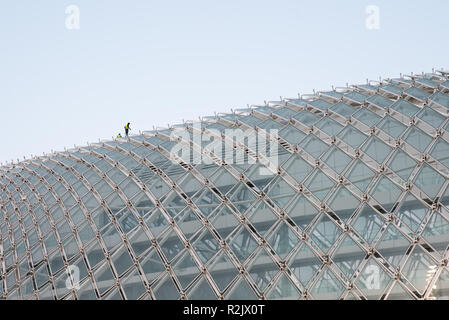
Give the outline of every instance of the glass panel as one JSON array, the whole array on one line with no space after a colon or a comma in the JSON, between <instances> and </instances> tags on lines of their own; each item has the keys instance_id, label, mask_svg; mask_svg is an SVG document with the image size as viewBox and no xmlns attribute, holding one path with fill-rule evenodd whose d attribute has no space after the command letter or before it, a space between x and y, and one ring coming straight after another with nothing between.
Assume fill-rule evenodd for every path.
<instances>
[{"instance_id":1,"label":"glass panel","mask_svg":"<svg viewBox=\"0 0 449 320\"><path fill-rule=\"evenodd\" d=\"M324 117L323 119L319 121L316 125L316 127L320 129L324 132L330 136L334 136L339 132L342 130L343 126L337 122L333 120L328 117Z\"/></svg>"},{"instance_id":2,"label":"glass panel","mask_svg":"<svg viewBox=\"0 0 449 320\"><path fill-rule=\"evenodd\" d=\"M194 260L188 252L186 252L176 260L173 264L173 270L175 274L183 289L185 290L188 286L200 273L200 271L197 266Z\"/></svg>"},{"instance_id":3,"label":"glass panel","mask_svg":"<svg viewBox=\"0 0 449 320\"><path fill-rule=\"evenodd\" d=\"M257 296L245 280L242 278L232 291L232 293L225 299L230 300L253 300L257 299Z\"/></svg>"},{"instance_id":4,"label":"glass panel","mask_svg":"<svg viewBox=\"0 0 449 320\"><path fill-rule=\"evenodd\" d=\"M310 112L306 111L302 111L302 112L296 114L293 118L300 122L306 126L310 127L311 126L315 123L320 120L320 118L314 114Z\"/></svg>"},{"instance_id":5,"label":"glass panel","mask_svg":"<svg viewBox=\"0 0 449 320\"><path fill-rule=\"evenodd\" d=\"M432 139L431 137L427 135L421 130L414 126L412 126L407 132L404 137L404 140L411 145L416 149L421 152L425 152L427 146L431 143Z\"/></svg>"},{"instance_id":6,"label":"glass panel","mask_svg":"<svg viewBox=\"0 0 449 320\"><path fill-rule=\"evenodd\" d=\"M258 247L258 243L256 241L246 228L241 227L241 229L232 236L229 243L231 248L237 257L241 262L245 261L252 252Z\"/></svg>"},{"instance_id":7,"label":"glass panel","mask_svg":"<svg viewBox=\"0 0 449 320\"><path fill-rule=\"evenodd\" d=\"M202 233L195 237L197 239L192 239L192 246L199 257L204 264L208 261L218 252L219 248L219 243L208 230L206 227Z\"/></svg>"},{"instance_id":8,"label":"glass panel","mask_svg":"<svg viewBox=\"0 0 449 320\"><path fill-rule=\"evenodd\" d=\"M231 192L232 196L231 194L230 200L237 210L239 213L244 214L253 203L256 199L256 197L249 189L244 183L239 183Z\"/></svg>"},{"instance_id":9,"label":"glass panel","mask_svg":"<svg viewBox=\"0 0 449 320\"><path fill-rule=\"evenodd\" d=\"M403 191L386 177L382 176L378 181L376 185L374 186L370 192L372 196L387 212L391 210L395 204L402 192Z\"/></svg>"},{"instance_id":10,"label":"glass panel","mask_svg":"<svg viewBox=\"0 0 449 320\"><path fill-rule=\"evenodd\" d=\"M282 274L281 276L276 283L273 288L267 296L268 299L273 300L295 300L299 298L300 293L298 289L285 274Z\"/></svg>"},{"instance_id":11,"label":"glass panel","mask_svg":"<svg viewBox=\"0 0 449 320\"><path fill-rule=\"evenodd\" d=\"M217 298L209 284L207 280L203 277L199 282L197 286L196 286L188 293L189 299L194 300L216 300Z\"/></svg>"},{"instance_id":12,"label":"glass panel","mask_svg":"<svg viewBox=\"0 0 449 320\"><path fill-rule=\"evenodd\" d=\"M329 109L336 113L343 116L343 117L348 118L355 112L359 109L357 108L355 108L348 105L342 102L339 102Z\"/></svg>"},{"instance_id":13,"label":"glass panel","mask_svg":"<svg viewBox=\"0 0 449 320\"><path fill-rule=\"evenodd\" d=\"M323 162L327 164L330 168L334 170L336 173L341 174L350 162L351 162L352 158L338 148L334 146L322 157Z\"/></svg>"},{"instance_id":14,"label":"glass panel","mask_svg":"<svg viewBox=\"0 0 449 320\"><path fill-rule=\"evenodd\" d=\"M439 128L446 119L444 116L439 113L428 107L424 107L421 111L417 116L417 117L421 119L435 128Z\"/></svg>"},{"instance_id":15,"label":"glass panel","mask_svg":"<svg viewBox=\"0 0 449 320\"><path fill-rule=\"evenodd\" d=\"M349 192L347 188L340 186L335 192L328 201L329 206L337 215L341 219L345 221L350 217L351 217L354 212L359 206L360 202L356 197Z\"/></svg>"},{"instance_id":16,"label":"glass panel","mask_svg":"<svg viewBox=\"0 0 449 320\"><path fill-rule=\"evenodd\" d=\"M376 173L367 166L360 160L355 160L354 164L350 170L346 174L346 176L351 182L353 184L360 190L364 193L372 180Z\"/></svg>"},{"instance_id":17,"label":"glass panel","mask_svg":"<svg viewBox=\"0 0 449 320\"><path fill-rule=\"evenodd\" d=\"M113 264L114 265L118 275L120 276L133 265L133 262L125 246L123 246L117 250L116 253L111 256L111 260Z\"/></svg>"},{"instance_id":18,"label":"glass panel","mask_svg":"<svg viewBox=\"0 0 449 320\"><path fill-rule=\"evenodd\" d=\"M420 109L414 105L402 99L400 99L394 103L391 107L391 109L393 109L401 113L402 114L407 116L410 117L414 116Z\"/></svg>"},{"instance_id":19,"label":"glass panel","mask_svg":"<svg viewBox=\"0 0 449 320\"><path fill-rule=\"evenodd\" d=\"M170 276L166 275L153 290L155 296L157 300L172 300L179 299L180 295L173 282Z\"/></svg>"},{"instance_id":20,"label":"glass panel","mask_svg":"<svg viewBox=\"0 0 449 320\"><path fill-rule=\"evenodd\" d=\"M369 97L367 96L355 91L354 91L350 93L349 93L344 96L345 98L361 104L363 104L366 100Z\"/></svg>"},{"instance_id":21,"label":"glass panel","mask_svg":"<svg viewBox=\"0 0 449 320\"><path fill-rule=\"evenodd\" d=\"M398 267L401 260L408 249L410 245L410 243L405 236L403 236L391 223L382 236L382 237L376 245L377 250L394 268Z\"/></svg>"},{"instance_id":22,"label":"glass panel","mask_svg":"<svg viewBox=\"0 0 449 320\"><path fill-rule=\"evenodd\" d=\"M449 168L449 143L440 138L438 138L438 139L434 145L431 152L431 156L436 159L442 164L448 168Z\"/></svg>"},{"instance_id":23,"label":"glass panel","mask_svg":"<svg viewBox=\"0 0 449 320\"><path fill-rule=\"evenodd\" d=\"M345 287L327 267L323 269L320 277L311 291L313 297L318 300L335 300L339 298L343 292Z\"/></svg>"},{"instance_id":24,"label":"glass panel","mask_svg":"<svg viewBox=\"0 0 449 320\"><path fill-rule=\"evenodd\" d=\"M248 267L248 272L251 277L261 292L265 291L268 285L275 275L279 272L279 268L276 265L272 260L266 251L262 247L256 255L253 260L249 263Z\"/></svg>"},{"instance_id":25,"label":"glass panel","mask_svg":"<svg viewBox=\"0 0 449 320\"><path fill-rule=\"evenodd\" d=\"M402 201L396 213L397 217L405 224L411 229L412 233L417 232L418 229L422 221L426 215L429 211L423 204L410 193L408 193Z\"/></svg>"},{"instance_id":26,"label":"glass panel","mask_svg":"<svg viewBox=\"0 0 449 320\"><path fill-rule=\"evenodd\" d=\"M399 87L394 85L389 84L387 85L382 85L380 88L380 90L390 93L391 93L397 96L401 96L403 91L402 88Z\"/></svg>"},{"instance_id":27,"label":"glass panel","mask_svg":"<svg viewBox=\"0 0 449 320\"><path fill-rule=\"evenodd\" d=\"M289 143L293 145L295 145L299 143L306 135L306 134L290 125L288 125L283 129L279 131L279 137L280 137L285 140Z\"/></svg>"},{"instance_id":28,"label":"glass panel","mask_svg":"<svg viewBox=\"0 0 449 320\"><path fill-rule=\"evenodd\" d=\"M178 237L175 231L171 230L164 236L162 240L158 241L164 254L168 261L170 261L175 257L177 256L180 251L184 249L184 245Z\"/></svg>"},{"instance_id":29,"label":"glass panel","mask_svg":"<svg viewBox=\"0 0 449 320\"><path fill-rule=\"evenodd\" d=\"M299 183L301 183L310 173L313 169L314 168L310 165L298 155L297 154L293 154L289 160L285 162L282 166L285 171L293 178Z\"/></svg>"},{"instance_id":30,"label":"glass panel","mask_svg":"<svg viewBox=\"0 0 449 320\"><path fill-rule=\"evenodd\" d=\"M269 243L276 253L284 260L288 254L292 251L299 241L298 237L288 225L288 224L282 221L277 227L271 234L268 239Z\"/></svg>"},{"instance_id":31,"label":"glass panel","mask_svg":"<svg viewBox=\"0 0 449 320\"><path fill-rule=\"evenodd\" d=\"M411 87L404 91L404 93L416 99L422 101L424 101L431 95L425 91L422 90L415 87Z\"/></svg>"},{"instance_id":32,"label":"glass panel","mask_svg":"<svg viewBox=\"0 0 449 320\"><path fill-rule=\"evenodd\" d=\"M424 251L421 247L417 245L414 248L402 272L409 281L418 289L421 294L423 294L438 266L436 262L431 259Z\"/></svg>"},{"instance_id":33,"label":"glass panel","mask_svg":"<svg viewBox=\"0 0 449 320\"><path fill-rule=\"evenodd\" d=\"M386 108L390 107L393 103L394 102L387 98L377 94L375 94L367 99L367 101L374 105L382 108Z\"/></svg>"},{"instance_id":34,"label":"glass panel","mask_svg":"<svg viewBox=\"0 0 449 320\"><path fill-rule=\"evenodd\" d=\"M363 208L353 224L354 231L357 231L360 236L365 239L368 243L372 243L376 238L376 236L380 230L384 223L384 221L380 215L371 208L368 204L364 204Z\"/></svg>"},{"instance_id":35,"label":"glass panel","mask_svg":"<svg viewBox=\"0 0 449 320\"><path fill-rule=\"evenodd\" d=\"M368 299L376 300L380 298L382 294L392 281L390 277L376 261L372 257L370 259L363 269L356 284L357 286L363 293Z\"/></svg>"},{"instance_id":36,"label":"glass panel","mask_svg":"<svg viewBox=\"0 0 449 320\"><path fill-rule=\"evenodd\" d=\"M352 148L356 149L365 141L367 137L357 129L351 125L347 125L338 135L339 138L347 144L351 146Z\"/></svg>"},{"instance_id":37,"label":"glass panel","mask_svg":"<svg viewBox=\"0 0 449 320\"><path fill-rule=\"evenodd\" d=\"M329 147L326 143L323 142L314 135L312 134L311 134L305 138L299 145L302 148L312 156L312 157L317 158L326 151Z\"/></svg>"},{"instance_id":38,"label":"glass panel","mask_svg":"<svg viewBox=\"0 0 449 320\"><path fill-rule=\"evenodd\" d=\"M286 211L288 215L301 229L305 229L309 224L315 217L318 211L303 195L299 195L295 200L291 202Z\"/></svg>"},{"instance_id":39,"label":"glass panel","mask_svg":"<svg viewBox=\"0 0 449 320\"><path fill-rule=\"evenodd\" d=\"M420 170L414 182L416 186L426 193L433 201L440 191L446 180L443 176L427 164L424 164Z\"/></svg>"},{"instance_id":40,"label":"glass panel","mask_svg":"<svg viewBox=\"0 0 449 320\"><path fill-rule=\"evenodd\" d=\"M248 218L254 227L260 235L264 235L274 224L278 217L268 205L263 201L259 201L255 206L250 209L247 215Z\"/></svg>"},{"instance_id":41,"label":"glass panel","mask_svg":"<svg viewBox=\"0 0 449 320\"><path fill-rule=\"evenodd\" d=\"M320 200L324 200L324 199L331 189L335 184L332 180L323 173L320 169L316 169L316 170L312 175L306 182L306 186L313 194L315 196Z\"/></svg>"},{"instance_id":42,"label":"glass panel","mask_svg":"<svg viewBox=\"0 0 449 320\"><path fill-rule=\"evenodd\" d=\"M231 282L239 273L228 256L224 251L221 251L217 257L211 261L211 265L207 268L213 279L216 284L221 292L225 291L226 288Z\"/></svg>"},{"instance_id":43,"label":"glass panel","mask_svg":"<svg viewBox=\"0 0 449 320\"><path fill-rule=\"evenodd\" d=\"M380 164L382 164L392 150L392 148L384 143L378 138L376 136L372 136L368 142L363 146L362 150L373 159L379 163Z\"/></svg>"},{"instance_id":44,"label":"glass panel","mask_svg":"<svg viewBox=\"0 0 449 320\"><path fill-rule=\"evenodd\" d=\"M125 279L121 279L122 288L125 293L127 300L136 300L147 291L141 279L138 271L136 270L130 272L130 273Z\"/></svg>"},{"instance_id":45,"label":"glass panel","mask_svg":"<svg viewBox=\"0 0 449 320\"><path fill-rule=\"evenodd\" d=\"M327 252L335 243L337 239L342 233L340 229L327 215L323 213L320 218L315 225L314 229L311 233L311 237L315 244L317 244L323 252Z\"/></svg>"},{"instance_id":46,"label":"glass panel","mask_svg":"<svg viewBox=\"0 0 449 320\"><path fill-rule=\"evenodd\" d=\"M296 193L294 189L283 179L281 177L277 177L273 182L267 194L272 201L276 203L276 205L280 208L284 208L290 200L295 194Z\"/></svg>"},{"instance_id":47,"label":"glass panel","mask_svg":"<svg viewBox=\"0 0 449 320\"><path fill-rule=\"evenodd\" d=\"M162 261L156 251L152 250L150 253L142 257L140 261L139 261L145 276L150 284L151 283L164 271L165 271L165 267Z\"/></svg>"},{"instance_id":48,"label":"glass panel","mask_svg":"<svg viewBox=\"0 0 449 320\"><path fill-rule=\"evenodd\" d=\"M332 105L332 104L326 101L321 99L316 99L318 100L315 100L307 103L310 105L320 110L325 111L331 107Z\"/></svg>"},{"instance_id":49,"label":"glass panel","mask_svg":"<svg viewBox=\"0 0 449 320\"><path fill-rule=\"evenodd\" d=\"M403 180L408 181L408 180L410 176L417 164L417 162L400 149L397 149L394 154L388 162L387 164L396 174L400 176Z\"/></svg>"},{"instance_id":50,"label":"glass panel","mask_svg":"<svg viewBox=\"0 0 449 320\"><path fill-rule=\"evenodd\" d=\"M366 125L370 127L374 126L377 122L378 123L381 118L381 117L374 113L364 108L353 115L353 119L354 118L360 121Z\"/></svg>"},{"instance_id":51,"label":"glass panel","mask_svg":"<svg viewBox=\"0 0 449 320\"><path fill-rule=\"evenodd\" d=\"M111 269L108 263L105 263L95 270L93 274L96 281L97 286L100 293L100 295L102 295L110 288L115 285L115 279Z\"/></svg>"},{"instance_id":52,"label":"glass panel","mask_svg":"<svg viewBox=\"0 0 449 320\"><path fill-rule=\"evenodd\" d=\"M445 253L448 246L449 223L442 215L437 212L433 212L432 216L421 235L432 247L434 249L438 251L441 255Z\"/></svg>"},{"instance_id":53,"label":"glass panel","mask_svg":"<svg viewBox=\"0 0 449 320\"><path fill-rule=\"evenodd\" d=\"M303 286L307 286L309 282L321 267L322 263L309 247L304 243L301 247L290 259L287 264L294 275L300 281Z\"/></svg>"},{"instance_id":54,"label":"glass panel","mask_svg":"<svg viewBox=\"0 0 449 320\"><path fill-rule=\"evenodd\" d=\"M388 134L392 137L396 139L405 131L407 127L398 121L389 116L387 116L383 118L383 119L377 126L379 127L378 128L382 130Z\"/></svg>"},{"instance_id":55,"label":"glass panel","mask_svg":"<svg viewBox=\"0 0 449 320\"><path fill-rule=\"evenodd\" d=\"M203 225L191 208L187 207L184 211L182 211L179 215L175 217L175 220L178 225L187 239L190 239Z\"/></svg>"},{"instance_id":56,"label":"glass panel","mask_svg":"<svg viewBox=\"0 0 449 320\"><path fill-rule=\"evenodd\" d=\"M332 255L332 259L336 265L340 268L344 275L347 279L351 279L353 275L358 268L361 263L365 258L366 254L357 244L350 236L346 236L342 243Z\"/></svg>"},{"instance_id":57,"label":"glass panel","mask_svg":"<svg viewBox=\"0 0 449 320\"><path fill-rule=\"evenodd\" d=\"M444 107L449 108L449 96L441 92L437 92L429 98L431 100Z\"/></svg>"}]
</instances>

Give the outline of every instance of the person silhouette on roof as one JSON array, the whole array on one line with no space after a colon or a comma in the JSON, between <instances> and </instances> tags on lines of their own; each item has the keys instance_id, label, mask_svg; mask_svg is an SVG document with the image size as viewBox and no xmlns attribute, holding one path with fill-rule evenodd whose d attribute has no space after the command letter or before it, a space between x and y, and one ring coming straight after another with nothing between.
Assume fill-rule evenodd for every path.
<instances>
[{"instance_id":1,"label":"person silhouette on roof","mask_svg":"<svg viewBox=\"0 0 449 320\"><path fill-rule=\"evenodd\" d=\"M125 133L128 138L129 132L129 130L131 130L129 121L125 126L124 129L125 127Z\"/></svg>"}]
</instances>

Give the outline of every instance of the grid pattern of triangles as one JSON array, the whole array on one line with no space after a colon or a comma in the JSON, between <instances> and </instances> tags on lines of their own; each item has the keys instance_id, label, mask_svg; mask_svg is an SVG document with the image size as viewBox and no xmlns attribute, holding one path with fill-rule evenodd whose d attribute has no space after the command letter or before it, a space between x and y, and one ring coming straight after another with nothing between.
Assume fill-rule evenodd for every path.
<instances>
[{"instance_id":1,"label":"grid pattern of triangles","mask_svg":"<svg viewBox=\"0 0 449 320\"><path fill-rule=\"evenodd\" d=\"M449 73L439 71L352 86L274 102L204 118L198 123L190 122L121 139L101 142L0 167L0 298L7 299L438 299L449 298ZM213 151L205 141L192 139L193 134L199 132L233 144L236 157L254 158L256 151L251 144L230 142L225 133L231 127L258 133L275 128L280 135L267 137L278 144L279 163L271 175L261 175L259 170L267 164L260 159L254 163L236 164ZM206 160L199 164L185 163L171 151L176 142L188 144ZM172 132L189 131L189 138L172 141Z\"/></svg>"}]
</instances>

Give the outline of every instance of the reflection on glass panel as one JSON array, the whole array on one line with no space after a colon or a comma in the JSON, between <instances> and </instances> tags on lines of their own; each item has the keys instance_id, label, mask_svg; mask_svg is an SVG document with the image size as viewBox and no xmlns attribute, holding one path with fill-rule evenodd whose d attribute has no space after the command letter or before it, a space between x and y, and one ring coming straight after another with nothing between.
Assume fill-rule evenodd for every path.
<instances>
[{"instance_id":1,"label":"reflection on glass panel","mask_svg":"<svg viewBox=\"0 0 449 320\"><path fill-rule=\"evenodd\" d=\"M218 287L221 292L224 292L225 290L235 278L239 273L237 269L236 269L228 255L222 250L214 259L209 262L208 268L209 272L213 278Z\"/></svg>"},{"instance_id":2,"label":"reflection on glass panel","mask_svg":"<svg viewBox=\"0 0 449 320\"><path fill-rule=\"evenodd\" d=\"M359 214L353 223L353 228L366 242L371 243L376 239L378 234L385 222L382 216L367 204L364 204L362 209L361 209Z\"/></svg>"},{"instance_id":3,"label":"reflection on glass panel","mask_svg":"<svg viewBox=\"0 0 449 320\"><path fill-rule=\"evenodd\" d=\"M405 253L409 248L410 242L394 225L390 224L384 232L381 238L376 245L376 250L394 267L398 267L400 262L403 258Z\"/></svg>"},{"instance_id":4,"label":"reflection on glass panel","mask_svg":"<svg viewBox=\"0 0 449 320\"><path fill-rule=\"evenodd\" d=\"M322 158L323 161L332 169L333 169L336 173L341 174L348 164L351 162L352 158L338 148L334 146L329 149L329 150Z\"/></svg>"},{"instance_id":5,"label":"reflection on glass panel","mask_svg":"<svg viewBox=\"0 0 449 320\"><path fill-rule=\"evenodd\" d=\"M407 132L404 136L404 140L411 145L416 149L421 152L425 151L432 140L432 138L426 134L421 130L414 126L407 131Z\"/></svg>"},{"instance_id":6,"label":"reflection on glass panel","mask_svg":"<svg viewBox=\"0 0 449 320\"><path fill-rule=\"evenodd\" d=\"M433 200L438 194L443 185L447 179L440 174L434 169L427 164L424 164L421 168L414 182L416 186L426 193Z\"/></svg>"},{"instance_id":7,"label":"reflection on glass panel","mask_svg":"<svg viewBox=\"0 0 449 320\"><path fill-rule=\"evenodd\" d=\"M345 287L341 282L329 269L330 268L325 267L321 273L319 278L315 285L311 291L313 297L318 300L335 300L339 298L342 294L345 289Z\"/></svg>"},{"instance_id":8,"label":"reflection on glass panel","mask_svg":"<svg viewBox=\"0 0 449 320\"><path fill-rule=\"evenodd\" d=\"M396 139L397 138L405 131L406 127L406 126L401 123L390 116L387 116L383 118L383 119L377 126L392 137Z\"/></svg>"},{"instance_id":9,"label":"reflection on glass panel","mask_svg":"<svg viewBox=\"0 0 449 320\"><path fill-rule=\"evenodd\" d=\"M343 187L339 187L334 193L328 200L329 206L337 215L337 216L343 220L347 220L354 212L358 207L361 201L355 197L347 188Z\"/></svg>"},{"instance_id":10,"label":"reflection on glass panel","mask_svg":"<svg viewBox=\"0 0 449 320\"><path fill-rule=\"evenodd\" d=\"M382 176L371 190L370 193L372 196L387 212L391 210L402 193L402 190L386 177Z\"/></svg>"},{"instance_id":11,"label":"reflection on glass panel","mask_svg":"<svg viewBox=\"0 0 449 320\"><path fill-rule=\"evenodd\" d=\"M449 143L440 138L438 138L432 149L431 154L431 156L437 160L442 164L449 168Z\"/></svg>"},{"instance_id":12,"label":"reflection on glass panel","mask_svg":"<svg viewBox=\"0 0 449 320\"><path fill-rule=\"evenodd\" d=\"M396 214L401 221L411 229L412 233L417 232L420 225L426 215L428 214L429 210L426 206L417 199L411 193L407 193L407 194L399 206L397 210Z\"/></svg>"},{"instance_id":13,"label":"reflection on glass panel","mask_svg":"<svg viewBox=\"0 0 449 320\"><path fill-rule=\"evenodd\" d=\"M390 159L387 164L392 170L404 180L407 181L417 164L417 162L403 151L401 149L397 149L393 155Z\"/></svg>"},{"instance_id":14,"label":"reflection on glass panel","mask_svg":"<svg viewBox=\"0 0 449 320\"><path fill-rule=\"evenodd\" d=\"M357 113L352 116L354 118L360 121L366 125L370 127L374 126L377 122L378 123L381 118L381 117L374 113L366 109L360 109Z\"/></svg>"},{"instance_id":15,"label":"reflection on glass panel","mask_svg":"<svg viewBox=\"0 0 449 320\"><path fill-rule=\"evenodd\" d=\"M420 109L413 104L410 103L402 99L400 99L394 103L391 107L391 109L393 109L406 116L411 117L415 115Z\"/></svg>"},{"instance_id":16,"label":"reflection on glass panel","mask_svg":"<svg viewBox=\"0 0 449 320\"><path fill-rule=\"evenodd\" d=\"M264 292L267 287L267 285L271 282L273 278L279 271L278 267L274 263L266 251L262 247L257 253L253 260L249 263L248 268L249 274L261 292Z\"/></svg>"},{"instance_id":17,"label":"reflection on glass panel","mask_svg":"<svg viewBox=\"0 0 449 320\"><path fill-rule=\"evenodd\" d=\"M315 225L311 233L311 237L314 242L323 252L327 252L334 244L339 236L340 236L342 232L338 226L325 214L323 213Z\"/></svg>"},{"instance_id":18,"label":"reflection on glass panel","mask_svg":"<svg viewBox=\"0 0 449 320\"><path fill-rule=\"evenodd\" d=\"M373 159L379 163L381 165L390 153L392 149L392 148L384 143L378 138L376 136L372 136L367 143L363 146L362 150Z\"/></svg>"},{"instance_id":19,"label":"reflection on glass panel","mask_svg":"<svg viewBox=\"0 0 449 320\"><path fill-rule=\"evenodd\" d=\"M216 300L217 298L214 292L209 283L205 277L202 277L202 278L195 287L194 287L187 293L190 300Z\"/></svg>"},{"instance_id":20,"label":"reflection on glass panel","mask_svg":"<svg viewBox=\"0 0 449 320\"><path fill-rule=\"evenodd\" d=\"M360 160L356 160L351 168L346 174L346 176L357 188L363 192L365 192L372 180L375 175L375 172L367 166Z\"/></svg>"},{"instance_id":21,"label":"reflection on glass panel","mask_svg":"<svg viewBox=\"0 0 449 320\"><path fill-rule=\"evenodd\" d=\"M323 200L329 192L334 185L335 183L320 170L318 168L307 181L305 185L318 199Z\"/></svg>"},{"instance_id":22,"label":"reflection on glass panel","mask_svg":"<svg viewBox=\"0 0 449 320\"><path fill-rule=\"evenodd\" d=\"M435 128L439 128L441 125L446 119L444 116L439 113L428 107L424 107L421 111L417 116L421 119Z\"/></svg>"},{"instance_id":23,"label":"reflection on glass panel","mask_svg":"<svg viewBox=\"0 0 449 320\"><path fill-rule=\"evenodd\" d=\"M271 300L294 300L298 299L300 295L300 291L284 273L283 273L276 283L273 288L269 293L267 297Z\"/></svg>"},{"instance_id":24,"label":"reflection on glass panel","mask_svg":"<svg viewBox=\"0 0 449 320\"><path fill-rule=\"evenodd\" d=\"M332 259L342 272L346 279L351 279L354 274L364 260L366 256L366 252L362 250L352 238L348 236L346 236L341 244L337 249L332 255Z\"/></svg>"},{"instance_id":25,"label":"reflection on glass panel","mask_svg":"<svg viewBox=\"0 0 449 320\"><path fill-rule=\"evenodd\" d=\"M367 137L357 129L351 125L347 125L338 135L338 137L347 144L353 148L356 149L365 141Z\"/></svg>"},{"instance_id":26,"label":"reflection on glass panel","mask_svg":"<svg viewBox=\"0 0 449 320\"><path fill-rule=\"evenodd\" d=\"M343 126L337 122L327 117L326 117L319 121L315 126L330 136L334 136L343 129Z\"/></svg>"},{"instance_id":27,"label":"reflection on glass panel","mask_svg":"<svg viewBox=\"0 0 449 320\"><path fill-rule=\"evenodd\" d=\"M433 260L430 256L426 254L424 250L417 244L413 249L413 250L406 263L402 272L405 276L422 295L425 289L430 285L430 281L434 275L435 272L438 267L437 262Z\"/></svg>"},{"instance_id":28,"label":"reflection on glass panel","mask_svg":"<svg viewBox=\"0 0 449 320\"><path fill-rule=\"evenodd\" d=\"M329 147L326 143L323 142L314 135L310 134L298 145L315 158L317 158L326 151Z\"/></svg>"}]
</instances>

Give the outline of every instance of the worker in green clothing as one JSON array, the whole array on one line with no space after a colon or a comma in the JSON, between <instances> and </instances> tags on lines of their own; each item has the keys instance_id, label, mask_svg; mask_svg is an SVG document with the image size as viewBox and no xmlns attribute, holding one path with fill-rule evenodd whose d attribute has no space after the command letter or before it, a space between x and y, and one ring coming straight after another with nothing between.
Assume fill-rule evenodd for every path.
<instances>
[{"instance_id":1,"label":"worker in green clothing","mask_svg":"<svg viewBox=\"0 0 449 320\"><path fill-rule=\"evenodd\" d=\"M125 127L125 133L128 138L129 130L131 130L129 121L125 126L124 129Z\"/></svg>"},{"instance_id":2,"label":"worker in green clothing","mask_svg":"<svg viewBox=\"0 0 449 320\"><path fill-rule=\"evenodd\" d=\"M122 138L122 137L120 132L117 136L117 138Z\"/></svg>"}]
</instances>

